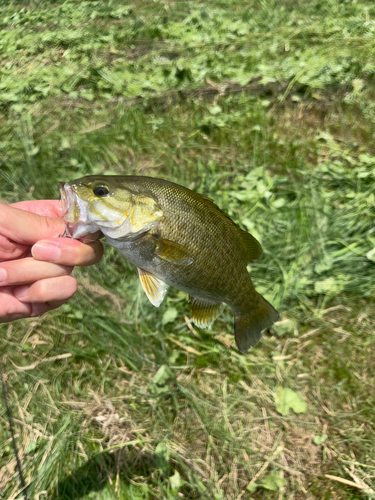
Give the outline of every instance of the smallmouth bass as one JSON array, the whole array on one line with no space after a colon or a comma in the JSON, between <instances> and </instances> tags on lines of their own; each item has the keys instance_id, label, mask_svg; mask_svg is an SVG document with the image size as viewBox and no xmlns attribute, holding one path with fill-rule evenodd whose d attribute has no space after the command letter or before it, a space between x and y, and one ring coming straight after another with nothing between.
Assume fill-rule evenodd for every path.
<instances>
[{"instance_id":1,"label":"smallmouth bass","mask_svg":"<svg viewBox=\"0 0 375 500\"><path fill-rule=\"evenodd\" d=\"M85 176L69 183L60 183L59 187L68 234L74 238L80 238L88 234L101 231L110 245L115 248L136 267L144 291L152 304L157 307L162 303L168 284L189 294L192 319L198 327L205 328L219 315L221 302L228 304L234 312L235 340L240 351L244 352L257 344L261 337L261 331L271 326L279 317L277 312L255 289L246 267L247 263L260 258L262 254L261 246L253 236L241 229L207 197L182 186L166 180L142 176L98 176Z\"/></svg>"}]
</instances>

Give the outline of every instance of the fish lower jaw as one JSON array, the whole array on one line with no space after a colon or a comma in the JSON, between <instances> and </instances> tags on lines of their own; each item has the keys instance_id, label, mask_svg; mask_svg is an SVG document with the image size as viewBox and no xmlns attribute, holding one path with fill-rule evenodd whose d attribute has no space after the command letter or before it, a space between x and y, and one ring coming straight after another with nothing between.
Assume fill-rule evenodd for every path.
<instances>
[{"instance_id":1,"label":"fish lower jaw","mask_svg":"<svg viewBox=\"0 0 375 500\"><path fill-rule=\"evenodd\" d=\"M84 236L97 232L100 228L96 225L89 225L86 223L69 223L69 221L66 225L68 235L72 238L77 239L83 238Z\"/></svg>"}]
</instances>

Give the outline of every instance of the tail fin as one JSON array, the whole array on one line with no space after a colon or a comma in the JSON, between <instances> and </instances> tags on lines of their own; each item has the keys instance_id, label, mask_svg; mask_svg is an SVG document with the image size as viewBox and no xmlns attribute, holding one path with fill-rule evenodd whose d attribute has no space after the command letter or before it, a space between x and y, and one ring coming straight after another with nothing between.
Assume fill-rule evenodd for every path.
<instances>
[{"instance_id":1,"label":"tail fin","mask_svg":"<svg viewBox=\"0 0 375 500\"><path fill-rule=\"evenodd\" d=\"M257 294L259 299L254 309L250 313L237 315L235 317L235 340L240 352L244 352L258 343L261 337L261 331L269 327L279 319L279 315L272 305L268 302L259 294Z\"/></svg>"}]
</instances>

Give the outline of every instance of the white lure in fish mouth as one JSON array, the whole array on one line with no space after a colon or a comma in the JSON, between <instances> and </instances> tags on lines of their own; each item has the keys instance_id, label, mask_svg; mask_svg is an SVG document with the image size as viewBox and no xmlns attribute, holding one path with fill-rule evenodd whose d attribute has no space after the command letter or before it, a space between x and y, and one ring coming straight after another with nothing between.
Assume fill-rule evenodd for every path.
<instances>
[{"instance_id":1,"label":"white lure in fish mouth","mask_svg":"<svg viewBox=\"0 0 375 500\"><path fill-rule=\"evenodd\" d=\"M66 231L69 236L76 239L82 238L88 234L95 233L100 229L96 223L89 220L87 207L87 203L80 199L68 183L59 183L59 189L61 197L63 216L66 226Z\"/></svg>"}]
</instances>

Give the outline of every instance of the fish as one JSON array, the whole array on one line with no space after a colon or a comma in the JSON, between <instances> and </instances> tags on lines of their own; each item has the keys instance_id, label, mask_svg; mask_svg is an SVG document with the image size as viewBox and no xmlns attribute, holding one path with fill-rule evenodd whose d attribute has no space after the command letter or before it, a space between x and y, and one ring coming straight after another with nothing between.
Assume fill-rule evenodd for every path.
<instances>
[{"instance_id":1,"label":"fish","mask_svg":"<svg viewBox=\"0 0 375 500\"><path fill-rule=\"evenodd\" d=\"M158 308L163 300L169 285L189 294L192 321L200 328L207 328L219 315L222 303L229 305L234 312L234 335L239 351L243 353L257 344L261 337L261 333L279 319L279 314L267 300L256 291L246 265L262 256L261 244L249 233L243 230L207 196L195 192L183 186L164 179L144 176L132 176L92 175L65 183L59 183L59 187L67 235L78 239L101 230L108 243L136 267L143 290L152 304Z\"/></svg>"}]
</instances>

